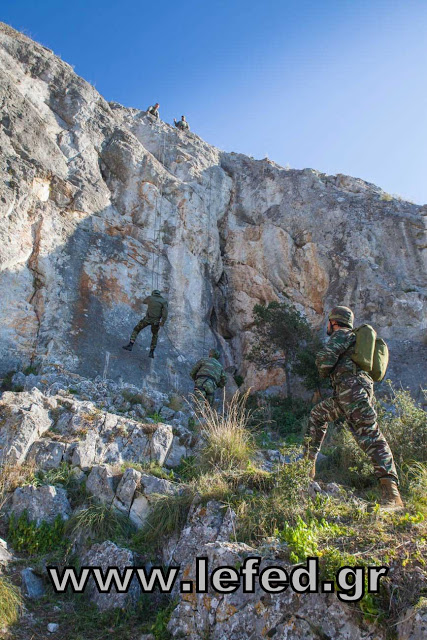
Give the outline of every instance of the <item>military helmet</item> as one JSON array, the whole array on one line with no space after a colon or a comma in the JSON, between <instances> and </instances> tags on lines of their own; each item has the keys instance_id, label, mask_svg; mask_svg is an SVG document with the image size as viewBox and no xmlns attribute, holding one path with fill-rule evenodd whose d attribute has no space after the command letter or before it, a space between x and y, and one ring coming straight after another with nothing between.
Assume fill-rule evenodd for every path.
<instances>
[{"instance_id":1,"label":"military helmet","mask_svg":"<svg viewBox=\"0 0 427 640\"><path fill-rule=\"evenodd\" d=\"M160 291L156 289L157 290L153 290L152 293L152 295L161 295L161 292Z\"/></svg>"},{"instance_id":2,"label":"military helmet","mask_svg":"<svg viewBox=\"0 0 427 640\"><path fill-rule=\"evenodd\" d=\"M219 351L215 349L211 349L209 352L209 356L214 358L218 360L219 360L220 356L220 355Z\"/></svg>"},{"instance_id":3,"label":"military helmet","mask_svg":"<svg viewBox=\"0 0 427 640\"><path fill-rule=\"evenodd\" d=\"M351 309L347 307L343 306L337 306L332 309L328 316L329 320L334 320L350 328L353 328L354 319L354 315Z\"/></svg>"}]
</instances>

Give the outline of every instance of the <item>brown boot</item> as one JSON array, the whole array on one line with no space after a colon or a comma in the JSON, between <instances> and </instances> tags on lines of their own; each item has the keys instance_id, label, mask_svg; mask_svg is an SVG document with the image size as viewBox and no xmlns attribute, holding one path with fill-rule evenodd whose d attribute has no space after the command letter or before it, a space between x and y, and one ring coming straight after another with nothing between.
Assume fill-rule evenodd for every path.
<instances>
[{"instance_id":1,"label":"brown boot","mask_svg":"<svg viewBox=\"0 0 427 640\"><path fill-rule=\"evenodd\" d=\"M401 498L398 488L397 483L392 479L388 477L380 478L381 496L380 505L382 510L391 511L404 508L404 504Z\"/></svg>"}]
</instances>

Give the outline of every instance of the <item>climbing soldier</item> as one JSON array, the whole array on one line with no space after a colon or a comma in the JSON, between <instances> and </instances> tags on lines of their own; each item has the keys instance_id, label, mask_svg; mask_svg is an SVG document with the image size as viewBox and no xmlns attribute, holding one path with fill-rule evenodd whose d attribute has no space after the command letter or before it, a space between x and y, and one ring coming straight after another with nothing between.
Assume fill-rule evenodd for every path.
<instances>
[{"instance_id":1,"label":"climbing soldier","mask_svg":"<svg viewBox=\"0 0 427 640\"><path fill-rule=\"evenodd\" d=\"M147 113L154 117L157 120L159 120L159 110L158 112L159 107L159 103L157 103L153 106L151 106L147 109Z\"/></svg>"},{"instance_id":2,"label":"climbing soldier","mask_svg":"<svg viewBox=\"0 0 427 640\"><path fill-rule=\"evenodd\" d=\"M317 353L316 362L320 376L324 378L329 376L334 391L333 396L322 401L312 409L309 419L309 430L304 452L313 463L310 473L311 478L314 479L316 458L326 434L328 423L344 417L352 434L361 448L370 459L374 467L375 473L380 482L382 496L381 501L382 506L389 509L404 507L398 488L398 479L392 453L385 438L378 428L376 411L374 407L373 378L350 358L355 350L356 336L353 330L354 314L348 307L337 306L329 313L327 333L330 338L326 345Z\"/></svg>"},{"instance_id":3,"label":"climbing soldier","mask_svg":"<svg viewBox=\"0 0 427 640\"><path fill-rule=\"evenodd\" d=\"M194 380L195 386L195 394L201 394L210 405L213 406L215 392L217 387L221 388L225 386L226 382L226 375L222 366L219 361L220 353L216 350L212 348L209 352L209 357L200 359L193 367L190 373L190 377Z\"/></svg>"},{"instance_id":4,"label":"climbing soldier","mask_svg":"<svg viewBox=\"0 0 427 640\"><path fill-rule=\"evenodd\" d=\"M140 320L133 330L128 345L122 347L122 348L131 352L136 339L140 331L149 326L151 326L152 337L151 341L149 357L154 359L154 351L156 347L158 338L159 328L165 324L168 314L168 303L166 299L162 297L161 292L157 290L153 290L151 295L146 297L143 301L143 304L147 304L147 311L145 317Z\"/></svg>"},{"instance_id":5,"label":"climbing soldier","mask_svg":"<svg viewBox=\"0 0 427 640\"><path fill-rule=\"evenodd\" d=\"M189 126L187 121L186 120L184 115L182 115L180 121L177 121L174 117L174 121L175 127L179 128L181 130L189 130Z\"/></svg>"}]
</instances>

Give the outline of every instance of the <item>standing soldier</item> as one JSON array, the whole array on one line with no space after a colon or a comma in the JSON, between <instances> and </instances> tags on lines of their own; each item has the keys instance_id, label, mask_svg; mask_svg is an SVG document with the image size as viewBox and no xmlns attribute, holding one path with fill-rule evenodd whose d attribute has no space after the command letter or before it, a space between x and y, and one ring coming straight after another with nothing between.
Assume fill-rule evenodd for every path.
<instances>
[{"instance_id":1,"label":"standing soldier","mask_svg":"<svg viewBox=\"0 0 427 640\"><path fill-rule=\"evenodd\" d=\"M162 297L161 292L157 290L153 290L151 295L146 297L143 301L143 303L148 305L146 314L133 329L128 345L121 347L128 351L132 351L132 349L139 332L148 326L151 326L152 337L151 341L149 357L154 359L154 351L156 347L158 338L159 328L165 324L168 314L168 303L166 299Z\"/></svg>"},{"instance_id":2,"label":"standing soldier","mask_svg":"<svg viewBox=\"0 0 427 640\"><path fill-rule=\"evenodd\" d=\"M216 350L212 348L209 352L209 357L200 359L193 367L190 373L190 377L194 380L195 386L195 393L201 394L210 405L213 406L215 392L217 387L221 388L225 386L226 382L226 375L222 366L219 361L220 353Z\"/></svg>"},{"instance_id":3,"label":"standing soldier","mask_svg":"<svg viewBox=\"0 0 427 640\"><path fill-rule=\"evenodd\" d=\"M354 314L348 307L338 306L330 311L327 333L330 338L327 344L317 353L316 364L322 378L330 377L334 392L333 397L325 399L312 409L309 420L309 437L305 447L305 454L314 462L309 476L314 479L316 458L326 434L328 423L344 416L354 438L373 463L375 473L380 482L382 496L381 503L385 508L392 509L404 507L398 488L398 479L392 453L386 440L377 425L377 416L374 406L373 381L369 374L362 370L350 357L354 351L356 337L353 331Z\"/></svg>"},{"instance_id":4,"label":"standing soldier","mask_svg":"<svg viewBox=\"0 0 427 640\"><path fill-rule=\"evenodd\" d=\"M174 117L174 121L175 127L179 128L181 130L189 130L189 126L184 115L182 115L180 121L177 121Z\"/></svg>"},{"instance_id":5,"label":"standing soldier","mask_svg":"<svg viewBox=\"0 0 427 640\"><path fill-rule=\"evenodd\" d=\"M153 106L148 107L147 112L149 114L152 116L157 120L159 120L159 110L158 112L159 107L159 103L157 103Z\"/></svg>"}]
</instances>

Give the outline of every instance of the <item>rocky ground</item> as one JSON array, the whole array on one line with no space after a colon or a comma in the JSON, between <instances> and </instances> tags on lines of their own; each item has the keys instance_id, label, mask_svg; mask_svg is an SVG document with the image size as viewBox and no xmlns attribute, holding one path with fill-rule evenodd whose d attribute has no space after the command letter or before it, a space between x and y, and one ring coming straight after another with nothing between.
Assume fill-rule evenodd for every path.
<instances>
[{"instance_id":1,"label":"rocky ground","mask_svg":"<svg viewBox=\"0 0 427 640\"><path fill-rule=\"evenodd\" d=\"M14 391L4 391L0 400L0 453L2 461L0 536L0 609L7 606L1 587L15 585L17 599L23 598L18 620L12 615L1 637L26 640L53 637L70 640L88 640L109 637L139 640L175 638L248 640L258 638L308 640L344 638L350 640L420 640L426 637L427 611L421 596L427 587L425 526L420 504L410 500L405 514L383 514L369 507L376 495L359 497L354 490L322 481L309 484L297 458L265 426L259 431L267 444L255 447L245 468L223 471L216 467L197 469L197 459L203 459L204 437L194 412L181 398L146 392L107 380L89 380L59 369L40 375L18 373L8 383ZM210 570L220 566L239 567L249 555L262 557L261 569L274 565L290 570L308 555L319 556L324 576L356 557L361 566L386 562L392 570L379 597L366 595L359 604L344 604L333 594L265 593L258 585L254 593L217 594L210 586L205 594L180 594L176 586L170 595L143 594L135 582L126 594L99 594L91 582L84 595L54 595L45 566L145 567L179 565L186 580L195 580L195 556L207 556Z\"/></svg>"}]
</instances>

